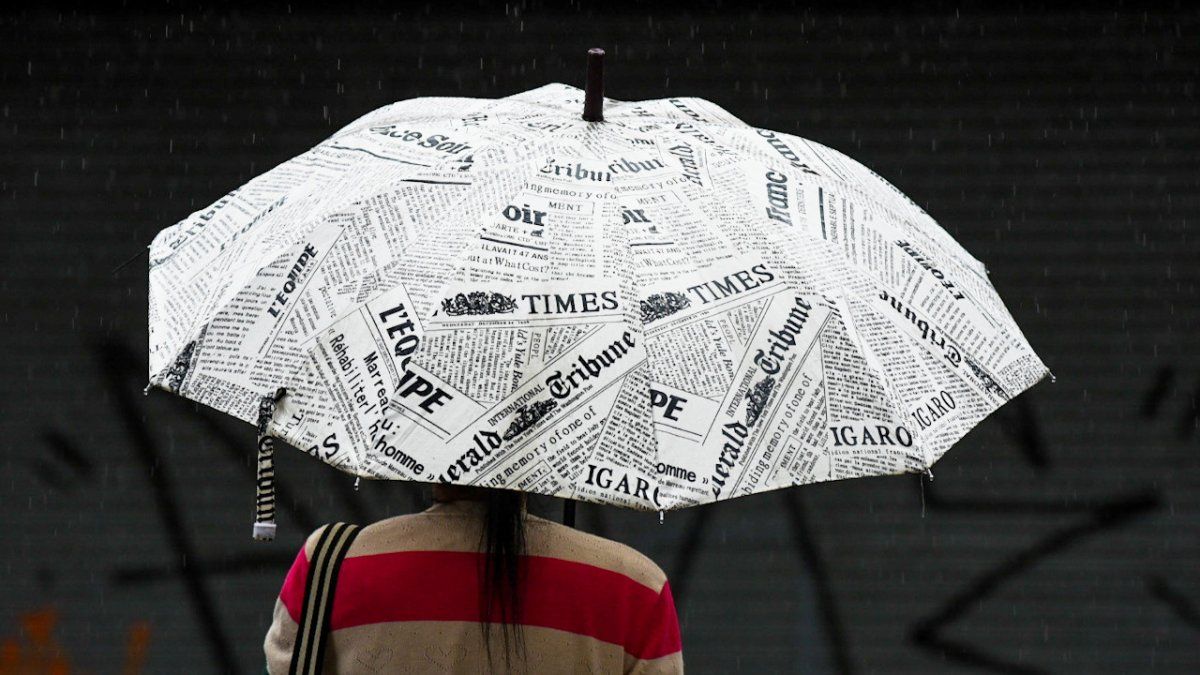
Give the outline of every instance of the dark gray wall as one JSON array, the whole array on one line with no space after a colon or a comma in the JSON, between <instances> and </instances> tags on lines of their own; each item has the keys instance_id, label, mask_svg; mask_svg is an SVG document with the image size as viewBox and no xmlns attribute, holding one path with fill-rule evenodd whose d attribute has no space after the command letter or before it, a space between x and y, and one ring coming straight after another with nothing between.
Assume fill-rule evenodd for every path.
<instances>
[{"instance_id":1,"label":"dark gray wall","mask_svg":"<svg viewBox=\"0 0 1200 675\"><path fill-rule=\"evenodd\" d=\"M325 14L164 11L121 17L45 9L0 19L0 428L4 432L0 486L0 671L14 652L54 651L76 671L181 672L255 672L261 665L261 641L284 570L308 530L334 518L370 519L414 509L419 495L405 485L363 485L287 448L281 454L284 511L276 543L250 542L253 429L159 392L145 398L145 244L163 228L380 104L420 95L504 95L552 81L581 83L585 47L609 47L609 95L622 100L693 94L718 102L751 124L801 134L854 155L913 197L991 269L993 282L1058 381L1040 384L968 435L935 469L936 481L907 476L841 482L758 496L665 518L584 507L581 526L624 540L657 559L677 588L687 661L694 672L1200 672L1200 544L1198 291L1200 17L1195 13L1134 10L1055 14L719 12L551 12L497 8Z\"/></svg>"}]
</instances>

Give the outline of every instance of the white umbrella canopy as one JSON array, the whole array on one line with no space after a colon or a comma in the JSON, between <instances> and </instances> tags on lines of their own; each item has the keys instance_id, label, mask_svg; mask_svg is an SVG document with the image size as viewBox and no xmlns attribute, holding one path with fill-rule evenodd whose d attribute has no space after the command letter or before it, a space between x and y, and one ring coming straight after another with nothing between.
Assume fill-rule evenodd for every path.
<instances>
[{"instance_id":1,"label":"white umbrella canopy","mask_svg":"<svg viewBox=\"0 0 1200 675\"><path fill-rule=\"evenodd\" d=\"M555 83L503 99L416 98L373 111L316 145L160 233L150 247L150 384L234 415L346 472L365 477L499 487L648 510L668 510L811 482L926 470L983 417L1047 374L977 261L908 198L860 163L810 140L746 125L709 101L691 98L605 103L602 123L582 120L583 91ZM270 455L260 457L260 489L270 493Z\"/></svg>"}]
</instances>

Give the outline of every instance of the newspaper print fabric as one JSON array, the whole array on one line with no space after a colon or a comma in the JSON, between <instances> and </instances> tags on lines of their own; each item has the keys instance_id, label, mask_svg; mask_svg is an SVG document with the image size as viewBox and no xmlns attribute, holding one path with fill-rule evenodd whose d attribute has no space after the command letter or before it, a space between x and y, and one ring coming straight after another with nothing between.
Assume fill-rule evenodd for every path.
<instances>
[{"instance_id":1,"label":"newspaper print fabric","mask_svg":"<svg viewBox=\"0 0 1200 675\"><path fill-rule=\"evenodd\" d=\"M159 234L150 248L150 383L253 423L261 396L285 387L269 432L327 463L358 476L500 487L648 510L667 510L816 481L926 470L979 420L1047 374L987 278L986 270L915 204L869 169L836 151L796 136L750 127L710 102L689 97L633 102L607 101L602 124L581 121L582 91L558 83L503 99L419 98L382 107Z\"/></svg>"}]
</instances>

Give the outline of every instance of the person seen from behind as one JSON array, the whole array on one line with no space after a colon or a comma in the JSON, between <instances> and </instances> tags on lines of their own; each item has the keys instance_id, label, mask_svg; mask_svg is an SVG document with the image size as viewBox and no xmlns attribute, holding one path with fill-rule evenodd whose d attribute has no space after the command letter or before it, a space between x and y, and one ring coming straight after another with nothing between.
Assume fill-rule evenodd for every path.
<instances>
[{"instance_id":1,"label":"person seen from behind","mask_svg":"<svg viewBox=\"0 0 1200 675\"><path fill-rule=\"evenodd\" d=\"M420 513L384 519L361 529L336 572L327 645L320 662L324 673L610 673L671 674L683 672L680 632L672 595L665 574L654 562L630 547L529 514L522 493L477 487L434 485L434 506ZM313 551L325 528L311 534L286 576L264 644L268 674L288 674L296 646Z\"/></svg>"}]
</instances>

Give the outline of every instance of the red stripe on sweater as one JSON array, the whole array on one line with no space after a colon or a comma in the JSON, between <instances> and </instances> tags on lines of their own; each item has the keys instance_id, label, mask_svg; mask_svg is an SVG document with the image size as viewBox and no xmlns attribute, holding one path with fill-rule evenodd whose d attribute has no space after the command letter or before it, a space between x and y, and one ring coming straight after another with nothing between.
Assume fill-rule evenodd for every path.
<instances>
[{"instance_id":1,"label":"red stripe on sweater","mask_svg":"<svg viewBox=\"0 0 1200 675\"><path fill-rule=\"evenodd\" d=\"M522 623L570 632L622 646L626 652L640 659L654 659L682 649L676 613L669 585L657 592L617 572L587 564L550 557L522 556L525 573ZM340 571L331 620L332 630L375 623L413 621L480 621L478 572L482 554L469 552L431 551L408 551L346 558ZM299 621L309 563L302 549L285 581L280 598L294 620Z\"/></svg>"}]
</instances>

